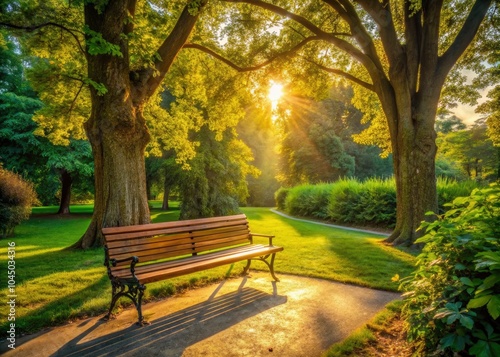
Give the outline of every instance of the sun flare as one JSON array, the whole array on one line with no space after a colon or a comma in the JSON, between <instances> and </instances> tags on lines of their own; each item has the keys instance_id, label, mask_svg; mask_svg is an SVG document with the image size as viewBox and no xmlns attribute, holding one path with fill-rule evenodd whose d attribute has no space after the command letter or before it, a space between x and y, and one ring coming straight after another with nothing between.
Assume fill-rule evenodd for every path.
<instances>
[{"instance_id":1,"label":"sun flare","mask_svg":"<svg viewBox=\"0 0 500 357\"><path fill-rule=\"evenodd\" d=\"M272 104L273 110L275 109L279 100L283 95L283 86L282 84L271 81L270 83L271 85L269 90L268 97Z\"/></svg>"}]
</instances>

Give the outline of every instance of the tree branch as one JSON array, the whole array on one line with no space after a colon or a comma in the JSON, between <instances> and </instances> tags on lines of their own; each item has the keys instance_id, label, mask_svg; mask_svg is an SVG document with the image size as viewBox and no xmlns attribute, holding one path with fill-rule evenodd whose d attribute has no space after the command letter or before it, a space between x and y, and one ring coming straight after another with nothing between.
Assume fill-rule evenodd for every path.
<instances>
[{"instance_id":1,"label":"tree branch","mask_svg":"<svg viewBox=\"0 0 500 357\"><path fill-rule=\"evenodd\" d=\"M384 0L383 4L377 1L365 0L356 0L363 8L373 19L377 23L384 48L384 50L388 57L389 63L394 63L399 60L404 53L403 49L399 41L394 25L389 1Z\"/></svg>"},{"instance_id":2,"label":"tree branch","mask_svg":"<svg viewBox=\"0 0 500 357\"><path fill-rule=\"evenodd\" d=\"M282 52L267 60L257 65L252 66L248 67L243 67L239 66L230 60L218 54L212 50L204 46L197 44L189 43L184 45L183 48L192 48L200 50L208 54L226 64L232 68L239 72L247 72L257 70L262 68L279 58L285 57L295 53L303 47L310 42L321 40L316 36L312 36L306 38L290 49L286 51Z\"/></svg>"},{"instance_id":3,"label":"tree branch","mask_svg":"<svg viewBox=\"0 0 500 357\"><path fill-rule=\"evenodd\" d=\"M405 32L406 43L405 47L406 53L406 59L408 71L408 77L410 89L412 93L416 93L418 80L419 68L422 52L422 22L421 24L422 13L421 9L412 14L411 4L408 2L404 4Z\"/></svg>"},{"instance_id":4,"label":"tree branch","mask_svg":"<svg viewBox=\"0 0 500 357\"><path fill-rule=\"evenodd\" d=\"M79 88L71 104L67 114L68 114L68 120L71 116L71 112L72 112L74 107L76 103L76 101L80 94L85 84L83 81Z\"/></svg>"},{"instance_id":5,"label":"tree branch","mask_svg":"<svg viewBox=\"0 0 500 357\"><path fill-rule=\"evenodd\" d=\"M322 70L333 74L339 75L365 88L371 91L375 91L373 84L364 81L344 71L337 69L327 67L307 58L303 57L305 60L313 64Z\"/></svg>"},{"instance_id":6,"label":"tree branch","mask_svg":"<svg viewBox=\"0 0 500 357\"><path fill-rule=\"evenodd\" d=\"M245 3L257 6L270 11L277 14L291 19L300 24L317 36L322 37L328 37L329 35L328 33L322 30L305 18L276 5L272 4L259 0L221 0L225 2L236 3Z\"/></svg>"},{"instance_id":7,"label":"tree branch","mask_svg":"<svg viewBox=\"0 0 500 357\"><path fill-rule=\"evenodd\" d=\"M453 66L471 43L477 32L481 23L484 19L489 8L492 2L491 0L476 0L467 18L457 36L453 42L443 55L439 58L437 71L442 72L446 76Z\"/></svg>"},{"instance_id":8,"label":"tree branch","mask_svg":"<svg viewBox=\"0 0 500 357\"><path fill-rule=\"evenodd\" d=\"M420 78L420 84L419 88L426 92L430 87L435 86L435 78L438 56L439 32L441 12L443 4L443 0L422 0L423 23L422 44Z\"/></svg>"},{"instance_id":9,"label":"tree branch","mask_svg":"<svg viewBox=\"0 0 500 357\"><path fill-rule=\"evenodd\" d=\"M136 84L136 88L140 93L139 98L150 98L162 81L172 64L180 50L183 48L193 29L199 16L200 12L208 0L201 0L198 9L195 9L196 13L192 14L193 10L190 7L193 2L189 2L184 8L174 27L168 36L159 48L157 52L160 58L155 61L155 67L156 73L152 70L143 71L140 75L139 81Z\"/></svg>"},{"instance_id":10,"label":"tree branch","mask_svg":"<svg viewBox=\"0 0 500 357\"><path fill-rule=\"evenodd\" d=\"M363 24L352 4L346 0L323 0L323 2L329 5L346 21L350 28L352 35L364 53L368 56L379 71L383 73L383 67L371 37Z\"/></svg>"},{"instance_id":11,"label":"tree branch","mask_svg":"<svg viewBox=\"0 0 500 357\"><path fill-rule=\"evenodd\" d=\"M0 27L10 28L28 31L28 32L32 32L44 27L53 26L61 29L69 33L75 40L81 52L85 55L85 51L78 37L75 33L82 34L80 35L84 36L83 32L76 30L68 28L60 24L52 22L47 22L42 24L29 26L23 26L7 23L0 22Z\"/></svg>"},{"instance_id":12,"label":"tree branch","mask_svg":"<svg viewBox=\"0 0 500 357\"><path fill-rule=\"evenodd\" d=\"M320 39L330 43L346 53L359 62L365 67L372 77L377 77L384 76L383 72L371 58L349 42L339 38L335 34L326 32L322 30L305 18L273 4L268 3L261 0L221 0L221 1L233 3L245 3L257 6L293 20L305 27Z\"/></svg>"}]
</instances>

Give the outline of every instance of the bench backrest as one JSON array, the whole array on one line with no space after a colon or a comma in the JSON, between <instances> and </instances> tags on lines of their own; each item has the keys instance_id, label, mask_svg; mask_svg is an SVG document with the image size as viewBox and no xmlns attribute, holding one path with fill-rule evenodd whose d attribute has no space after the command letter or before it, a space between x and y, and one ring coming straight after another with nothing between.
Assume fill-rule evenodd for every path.
<instances>
[{"instance_id":1,"label":"bench backrest","mask_svg":"<svg viewBox=\"0 0 500 357\"><path fill-rule=\"evenodd\" d=\"M243 214L237 215L170 222L118 227L102 228L108 257L119 260L134 256L139 257L139 262L143 263L156 260L192 254L193 255L215 249L252 243L252 238L249 230L247 217ZM117 267L131 264L129 262L125 262L117 265Z\"/></svg>"}]
</instances>

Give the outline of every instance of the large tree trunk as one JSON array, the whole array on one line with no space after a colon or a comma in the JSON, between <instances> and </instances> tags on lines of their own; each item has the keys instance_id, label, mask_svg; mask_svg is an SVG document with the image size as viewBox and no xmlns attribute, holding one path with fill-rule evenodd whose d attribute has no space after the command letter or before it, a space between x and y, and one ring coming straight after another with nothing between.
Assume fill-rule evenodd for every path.
<instances>
[{"instance_id":1,"label":"large tree trunk","mask_svg":"<svg viewBox=\"0 0 500 357\"><path fill-rule=\"evenodd\" d=\"M111 226L119 226L150 223L150 217L146 189L146 175L144 157L145 148L150 138L143 114L146 102L153 95L168 71L176 56L189 37L198 17L198 13L191 2L185 6L175 26L158 50L159 59L155 62L155 69L147 68L132 73L129 66L128 35L133 31L134 23L129 17L134 17L136 0L115 0L102 3L88 2L84 7L86 24L92 32L87 32L87 52L88 76L93 82L91 89L92 110L90 118L85 124L85 129L92 147L95 169L95 202L92 220L86 232L71 248L87 248L103 245L101 228ZM120 54L109 54L109 45L119 46ZM100 34L107 43L104 47L98 36L95 42L95 34ZM199 10L207 2L203 0L197 4Z\"/></svg>"},{"instance_id":2,"label":"large tree trunk","mask_svg":"<svg viewBox=\"0 0 500 357\"><path fill-rule=\"evenodd\" d=\"M70 213L71 189L73 180L71 176L67 171L63 169L60 173L61 189L61 193L60 204L59 209L57 213L61 215L68 214Z\"/></svg>"},{"instance_id":3,"label":"large tree trunk","mask_svg":"<svg viewBox=\"0 0 500 357\"><path fill-rule=\"evenodd\" d=\"M425 215L428 211L437 212L438 207L435 168L435 159L437 148L435 142L436 135L433 126L435 111L423 109L421 113L416 114L412 117L419 117L421 120L407 122L407 124L413 123L413 125L408 125L404 128L400 127L393 150L397 200L397 218L395 230L385 241L393 244L411 246L414 242L423 232L417 230L423 220L433 219L435 217Z\"/></svg>"},{"instance_id":4,"label":"large tree trunk","mask_svg":"<svg viewBox=\"0 0 500 357\"><path fill-rule=\"evenodd\" d=\"M162 206L162 210L168 210L169 208L169 201L170 189L165 185L163 201Z\"/></svg>"},{"instance_id":5,"label":"large tree trunk","mask_svg":"<svg viewBox=\"0 0 500 357\"><path fill-rule=\"evenodd\" d=\"M111 1L102 13L98 13L94 4L85 5L85 20L92 30L102 34L103 38L113 44L119 44L122 56L104 54L87 56L89 77L98 83L102 83L108 92L99 94L95 88L91 88L92 109L91 116L85 124L86 132L92 147L95 169L95 196L94 211L91 223L85 234L73 247L85 248L103 245L101 227L149 223L150 217L146 191L146 178L144 158L144 150L150 138L143 115L143 103L134 102L134 96L129 79L128 48L126 37L122 36L126 32L127 1Z\"/></svg>"}]
</instances>

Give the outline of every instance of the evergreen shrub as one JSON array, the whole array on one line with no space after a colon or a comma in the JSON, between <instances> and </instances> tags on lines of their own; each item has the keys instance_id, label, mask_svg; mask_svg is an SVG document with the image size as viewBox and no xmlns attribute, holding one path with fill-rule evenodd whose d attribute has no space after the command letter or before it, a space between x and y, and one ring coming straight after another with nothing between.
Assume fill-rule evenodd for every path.
<instances>
[{"instance_id":1,"label":"evergreen shrub","mask_svg":"<svg viewBox=\"0 0 500 357\"><path fill-rule=\"evenodd\" d=\"M36 194L31 184L24 180L19 175L4 169L0 165L0 236L3 237L14 235L14 228L24 220L28 219L31 212L31 206L36 200Z\"/></svg>"},{"instance_id":2,"label":"evergreen shrub","mask_svg":"<svg viewBox=\"0 0 500 357\"><path fill-rule=\"evenodd\" d=\"M277 208L281 210L285 210L285 204L286 198L290 190L289 188L280 187L275 193L275 200Z\"/></svg>"},{"instance_id":3,"label":"evergreen shrub","mask_svg":"<svg viewBox=\"0 0 500 357\"><path fill-rule=\"evenodd\" d=\"M363 225L376 226L394 227L396 222L396 196L395 183L393 179L382 179L372 178L362 183L362 189L360 193L359 203L354 223Z\"/></svg>"},{"instance_id":4,"label":"evergreen shrub","mask_svg":"<svg viewBox=\"0 0 500 357\"><path fill-rule=\"evenodd\" d=\"M408 337L414 344L417 350L417 355L470 356L492 357L500 355L500 188L497 183L489 187L473 190L470 196L457 198L450 204L446 204L447 211L432 223L424 222L421 227L426 233L416 242L426 244L417 259L417 270L408 278L402 281L401 288L406 291L403 312L407 322Z\"/></svg>"},{"instance_id":5,"label":"evergreen shrub","mask_svg":"<svg viewBox=\"0 0 500 357\"><path fill-rule=\"evenodd\" d=\"M363 188L363 184L354 179L343 179L336 182L332 187L330 198L327 210L328 214L328 218L335 222L342 223L357 223L357 217L363 209L361 205L361 195Z\"/></svg>"},{"instance_id":6,"label":"evergreen shrub","mask_svg":"<svg viewBox=\"0 0 500 357\"><path fill-rule=\"evenodd\" d=\"M343 180L336 182L331 193L328 211L329 218L335 222L369 226L378 225L388 227L394 226L396 217L396 197L394 181L391 179L379 179L373 178L362 182L353 179Z\"/></svg>"},{"instance_id":7,"label":"evergreen shrub","mask_svg":"<svg viewBox=\"0 0 500 357\"><path fill-rule=\"evenodd\" d=\"M329 215L327 211L330 193L332 189L332 184L318 184L314 185L305 185L297 186L289 190L288 194L285 200L285 211L293 215L319 218L320 219L327 219Z\"/></svg>"},{"instance_id":8,"label":"evergreen shrub","mask_svg":"<svg viewBox=\"0 0 500 357\"><path fill-rule=\"evenodd\" d=\"M292 215L318 218L340 223L368 226L378 226L388 228L394 227L396 220L396 191L394 179L384 179L372 178L362 182L355 179L344 179L328 184L302 185L287 189L282 188L275 193L276 200L278 208ZM473 189L479 187L475 181L458 181L451 179L438 179L437 184L439 208L439 212L443 213L445 208L444 203L453 201L455 198L469 195Z\"/></svg>"}]
</instances>

